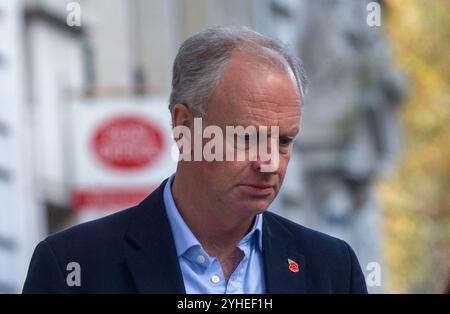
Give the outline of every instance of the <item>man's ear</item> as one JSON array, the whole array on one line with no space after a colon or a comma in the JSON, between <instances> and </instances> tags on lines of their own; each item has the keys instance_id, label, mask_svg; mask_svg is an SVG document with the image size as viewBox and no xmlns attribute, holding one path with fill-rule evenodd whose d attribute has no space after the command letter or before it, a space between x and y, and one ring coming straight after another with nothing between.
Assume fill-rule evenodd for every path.
<instances>
[{"instance_id":1,"label":"man's ear","mask_svg":"<svg viewBox=\"0 0 450 314\"><path fill-rule=\"evenodd\" d=\"M175 105L172 109L171 113L172 119L172 127L181 126L185 126L189 128L193 127L193 119L194 117L192 111L184 104L175 104Z\"/></svg>"}]
</instances>

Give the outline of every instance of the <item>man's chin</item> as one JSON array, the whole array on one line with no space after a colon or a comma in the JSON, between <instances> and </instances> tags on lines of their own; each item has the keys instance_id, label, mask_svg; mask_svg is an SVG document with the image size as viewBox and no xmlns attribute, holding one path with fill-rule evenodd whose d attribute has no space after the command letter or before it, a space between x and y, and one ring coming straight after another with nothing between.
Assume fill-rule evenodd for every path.
<instances>
[{"instance_id":1,"label":"man's chin","mask_svg":"<svg viewBox=\"0 0 450 314\"><path fill-rule=\"evenodd\" d=\"M258 214L263 213L266 211L269 206L271 202L267 201L261 201L253 201L241 202L235 206L233 207L236 208L238 212L243 213L244 213L249 216L254 216Z\"/></svg>"}]
</instances>

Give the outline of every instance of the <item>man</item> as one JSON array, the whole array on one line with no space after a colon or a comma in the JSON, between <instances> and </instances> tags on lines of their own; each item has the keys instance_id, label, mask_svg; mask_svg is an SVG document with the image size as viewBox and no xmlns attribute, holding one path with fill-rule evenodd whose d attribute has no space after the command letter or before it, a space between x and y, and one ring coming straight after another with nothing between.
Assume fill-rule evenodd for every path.
<instances>
[{"instance_id":1,"label":"man","mask_svg":"<svg viewBox=\"0 0 450 314\"><path fill-rule=\"evenodd\" d=\"M51 236L38 245L33 256L23 292L69 292L211 293L367 293L365 281L356 257L350 246L343 241L303 227L265 210L278 194L284 177L294 139L300 128L300 116L305 86L305 80L298 61L279 43L245 28L214 27L187 39L180 48L174 63L172 89L169 106L174 127L190 131L189 135L176 133L177 140L188 145L179 145L182 156L175 173L137 206L98 220L77 226ZM272 127L268 133L257 133L259 144L266 142L272 158L262 158L261 149L255 155L251 153L250 132L244 135L245 142L225 140L222 147L216 146L213 151L219 158L190 158L195 155L191 146L191 136L197 136L195 124L201 117L204 126L213 126L225 131L229 126L256 127ZM245 160L239 160L220 158L231 150L244 152ZM208 142L202 137L201 145L204 149Z\"/></svg>"}]
</instances>

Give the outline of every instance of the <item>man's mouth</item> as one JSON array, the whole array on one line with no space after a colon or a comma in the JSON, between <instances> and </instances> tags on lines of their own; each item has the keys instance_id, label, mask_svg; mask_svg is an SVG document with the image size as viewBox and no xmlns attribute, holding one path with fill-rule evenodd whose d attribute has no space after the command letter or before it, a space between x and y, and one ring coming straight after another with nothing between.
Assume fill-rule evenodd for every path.
<instances>
[{"instance_id":1,"label":"man's mouth","mask_svg":"<svg viewBox=\"0 0 450 314\"><path fill-rule=\"evenodd\" d=\"M243 192L256 196L267 196L271 194L274 190L274 185L262 184L240 184L239 187Z\"/></svg>"}]
</instances>

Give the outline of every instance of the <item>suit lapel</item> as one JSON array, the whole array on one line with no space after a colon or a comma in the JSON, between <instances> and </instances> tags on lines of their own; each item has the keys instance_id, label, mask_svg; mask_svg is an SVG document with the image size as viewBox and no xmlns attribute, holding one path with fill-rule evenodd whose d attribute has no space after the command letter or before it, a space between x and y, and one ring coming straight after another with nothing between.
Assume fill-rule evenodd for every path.
<instances>
[{"instance_id":1,"label":"suit lapel","mask_svg":"<svg viewBox=\"0 0 450 314\"><path fill-rule=\"evenodd\" d=\"M307 293L306 271L306 258L297 247L298 243L298 239L294 239L291 233L279 223L271 213L265 213L263 221L263 252L266 293ZM293 272L289 267L288 258L298 265L298 272Z\"/></svg>"},{"instance_id":2,"label":"suit lapel","mask_svg":"<svg viewBox=\"0 0 450 314\"><path fill-rule=\"evenodd\" d=\"M185 293L185 289L172 234L167 216L165 210L163 199L163 192L167 179L160 186L143 201L137 207L125 237L124 250L128 267L132 276L139 293Z\"/></svg>"}]
</instances>

